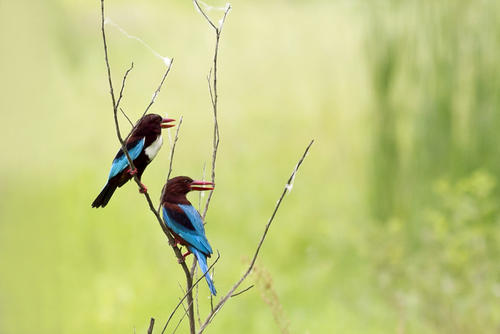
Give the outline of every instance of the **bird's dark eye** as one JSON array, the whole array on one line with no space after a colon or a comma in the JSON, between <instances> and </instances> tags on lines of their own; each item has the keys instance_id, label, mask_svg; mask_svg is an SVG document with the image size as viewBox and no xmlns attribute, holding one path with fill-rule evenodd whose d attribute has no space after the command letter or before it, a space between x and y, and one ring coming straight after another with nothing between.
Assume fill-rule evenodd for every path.
<instances>
[{"instance_id":1,"label":"bird's dark eye","mask_svg":"<svg viewBox=\"0 0 500 334\"><path fill-rule=\"evenodd\" d=\"M186 183L190 183L190 180L186 179L185 182Z\"/></svg>"}]
</instances>

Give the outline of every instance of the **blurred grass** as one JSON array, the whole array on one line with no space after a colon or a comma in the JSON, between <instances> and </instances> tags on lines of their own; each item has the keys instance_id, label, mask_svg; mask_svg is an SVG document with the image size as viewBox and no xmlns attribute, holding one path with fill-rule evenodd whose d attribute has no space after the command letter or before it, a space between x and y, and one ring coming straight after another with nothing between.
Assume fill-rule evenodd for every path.
<instances>
[{"instance_id":1,"label":"blurred grass","mask_svg":"<svg viewBox=\"0 0 500 334\"><path fill-rule=\"evenodd\" d=\"M256 1L248 4L234 3L223 34L219 73L221 141L216 194L208 216L207 235L222 256L216 270L216 285L222 294L242 272L289 173L311 136L317 140L278 216L258 263L268 270L292 332L388 333L495 333L500 330L499 205L500 150L497 141L500 124L499 107L500 75L497 60L500 49L500 5L493 1L392 1L353 3L346 1ZM151 315L163 324L181 292L182 274L162 235L132 183L124 187L105 210L91 210L89 205L102 185L117 145L114 133L99 31L99 2L74 1L4 2L0 2L1 131L3 145L0 175L0 333L76 333L145 332ZM214 37L188 1L107 1L107 15L131 33L142 38L162 55L175 57L173 69L152 112L184 118L173 173L201 177L204 164L210 162L212 122L205 77L209 69ZM161 77L164 65L139 44L108 28L115 86L132 60L136 64L127 86L123 107L133 117L140 115ZM227 304L208 332L279 332L279 327L255 288ZM158 197L168 167L168 142L143 177L154 199ZM202 315L208 311L207 287L200 285Z\"/></svg>"}]
</instances>

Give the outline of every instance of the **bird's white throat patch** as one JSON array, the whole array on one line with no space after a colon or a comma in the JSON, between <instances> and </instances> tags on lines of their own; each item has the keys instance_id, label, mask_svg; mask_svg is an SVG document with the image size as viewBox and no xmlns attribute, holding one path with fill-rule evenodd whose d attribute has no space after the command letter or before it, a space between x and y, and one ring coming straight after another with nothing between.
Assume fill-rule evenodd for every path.
<instances>
[{"instance_id":1,"label":"bird's white throat patch","mask_svg":"<svg viewBox=\"0 0 500 334\"><path fill-rule=\"evenodd\" d=\"M161 134L160 134L155 141L148 146L145 150L145 153L149 159L150 160L151 160L156 156L160 149L163 143L162 136Z\"/></svg>"}]
</instances>

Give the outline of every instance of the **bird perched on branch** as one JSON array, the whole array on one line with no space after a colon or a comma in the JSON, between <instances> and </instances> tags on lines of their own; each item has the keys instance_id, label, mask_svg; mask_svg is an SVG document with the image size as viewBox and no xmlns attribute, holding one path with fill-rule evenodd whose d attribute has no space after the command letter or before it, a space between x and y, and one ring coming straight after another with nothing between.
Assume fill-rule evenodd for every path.
<instances>
[{"instance_id":1,"label":"bird perched on branch","mask_svg":"<svg viewBox=\"0 0 500 334\"><path fill-rule=\"evenodd\" d=\"M156 114L147 114L139 120L129 137L126 143L126 147L135 167L132 171L130 167L127 158L122 149L119 150L112 163L111 169L106 184L92 204L92 207L105 207L115 191L117 187L121 187L136 174L140 180L145 169L157 154L162 145L162 140L161 129L176 126L173 124L168 124L175 119L164 118ZM141 183L141 187L140 192L143 193L147 192L147 188Z\"/></svg>"},{"instance_id":2,"label":"bird perched on branch","mask_svg":"<svg viewBox=\"0 0 500 334\"><path fill-rule=\"evenodd\" d=\"M173 235L176 243L179 243L187 247L188 251L183 258L192 253L196 256L201 270L204 274L210 290L213 295L217 294L211 278L208 272L207 259L213 252L211 247L206 237L203 221L199 213L191 204L186 197L187 193L194 190L199 191L214 190L214 183L203 181L197 181L185 176L179 176L168 180L163 190L162 201L163 219L166 225Z\"/></svg>"}]
</instances>

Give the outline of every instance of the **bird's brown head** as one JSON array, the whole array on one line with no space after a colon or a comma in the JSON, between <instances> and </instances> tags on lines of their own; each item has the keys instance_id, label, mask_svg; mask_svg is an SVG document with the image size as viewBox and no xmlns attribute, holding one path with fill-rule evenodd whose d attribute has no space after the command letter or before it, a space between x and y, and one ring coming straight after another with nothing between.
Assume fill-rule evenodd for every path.
<instances>
[{"instance_id":1,"label":"bird's brown head","mask_svg":"<svg viewBox=\"0 0 500 334\"><path fill-rule=\"evenodd\" d=\"M135 128L134 132L134 136L138 136L159 135L162 128L169 128L175 126L175 124L168 124L176 120L169 118L164 118L157 114L148 114L141 118Z\"/></svg>"},{"instance_id":2,"label":"bird's brown head","mask_svg":"<svg viewBox=\"0 0 500 334\"><path fill-rule=\"evenodd\" d=\"M194 180L189 177L185 176L178 176L168 180L163 190L162 202L169 202L174 203L185 204L189 203L186 198L187 193L191 191L200 191L213 190L215 185L211 182L205 181L200 181Z\"/></svg>"}]
</instances>

